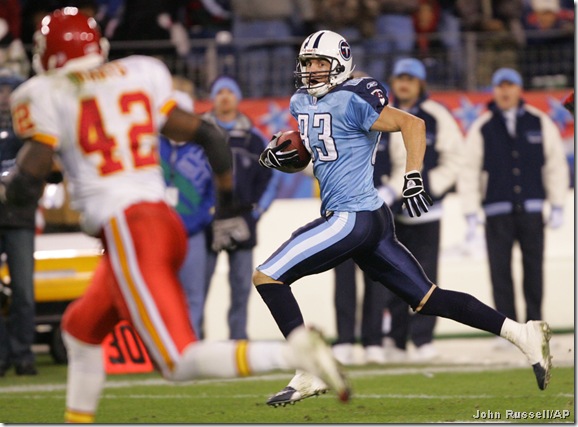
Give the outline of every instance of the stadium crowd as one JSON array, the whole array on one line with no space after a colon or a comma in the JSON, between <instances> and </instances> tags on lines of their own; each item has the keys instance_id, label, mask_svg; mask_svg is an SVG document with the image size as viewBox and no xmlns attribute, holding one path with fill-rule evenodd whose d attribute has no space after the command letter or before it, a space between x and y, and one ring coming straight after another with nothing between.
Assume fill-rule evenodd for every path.
<instances>
[{"instance_id":1,"label":"stadium crowd","mask_svg":"<svg viewBox=\"0 0 578 427\"><path fill-rule=\"evenodd\" d=\"M286 63L294 61L300 38L316 30L326 29L338 32L349 40L356 53L358 68L383 81L391 74L393 63L400 57L415 57L421 59L426 66L432 87L444 89L489 89L491 72L503 66L519 69L524 77L525 88L568 87L573 85L574 3L570 0L405 0L286 0L273 2L265 0L46 0L41 2L30 0L0 0L0 48L5 48L0 62L15 60L30 55L33 33L42 17L58 7L73 6L95 18L112 44L111 57L119 57L131 53L124 49L115 53L115 47L127 42L144 42L141 53L160 53L158 43L148 45L147 41L164 41L169 49L162 52L186 63L186 73L200 87L199 95L208 97L210 83L218 74L230 74L238 80L246 97L289 96L293 89L290 73L285 72ZM207 76L207 44L210 40L218 43L216 75ZM472 39L475 50L472 60Z\"/></svg>"}]
</instances>

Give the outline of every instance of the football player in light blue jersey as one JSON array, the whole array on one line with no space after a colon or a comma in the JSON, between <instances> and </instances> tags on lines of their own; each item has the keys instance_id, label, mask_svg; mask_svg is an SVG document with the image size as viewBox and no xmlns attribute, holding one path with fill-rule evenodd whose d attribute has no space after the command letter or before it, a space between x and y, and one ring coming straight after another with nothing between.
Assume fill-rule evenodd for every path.
<instances>
[{"instance_id":1,"label":"football player in light blue jersey","mask_svg":"<svg viewBox=\"0 0 578 427\"><path fill-rule=\"evenodd\" d=\"M254 273L253 282L285 337L304 323L298 304L289 286L301 277L327 271L350 257L373 279L381 283L404 300L417 312L449 318L473 327L504 337L519 347L532 365L540 389L545 389L549 380L551 364L549 350L550 329L546 322L536 321L520 324L498 312L468 294L439 288L430 281L412 254L397 240L391 211L379 196L373 184L373 165L380 132L401 132L407 154L402 199L409 216L426 214L432 201L424 189L421 171L426 145L424 120L388 105L385 88L373 78L352 79L353 63L350 47L343 37L331 31L319 31L306 38L301 47L295 74L300 86L291 99L290 110L298 123L301 136L312 157L314 174L320 184L322 205L321 217L295 231ZM267 403L272 406L285 405L325 391L327 387L321 380L298 371L287 387L269 399ZM296 150L283 151L290 141L280 141L278 133L261 155L260 162L263 167L274 168L292 165L298 155Z\"/></svg>"},{"instance_id":2,"label":"football player in light blue jersey","mask_svg":"<svg viewBox=\"0 0 578 427\"><path fill-rule=\"evenodd\" d=\"M372 211L378 209L383 203L373 185L373 165L376 149L381 133L372 129L372 125L379 117L382 110L387 104L385 89L374 79L361 78L349 80L333 89L332 96L317 98L308 94L307 89L302 88L292 97L290 107L291 113L297 119L303 140L314 157L314 173L321 185L322 215L329 211Z\"/></svg>"}]
</instances>

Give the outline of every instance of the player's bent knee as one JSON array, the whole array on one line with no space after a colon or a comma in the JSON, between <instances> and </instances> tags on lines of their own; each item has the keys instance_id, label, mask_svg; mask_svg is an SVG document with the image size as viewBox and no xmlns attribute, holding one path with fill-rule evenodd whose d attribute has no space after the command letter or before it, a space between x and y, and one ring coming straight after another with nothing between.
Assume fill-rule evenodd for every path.
<instances>
[{"instance_id":1,"label":"player's bent knee","mask_svg":"<svg viewBox=\"0 0 578 427\"><path fill-rule=\"evenodd\" d=\"M258 270L255 270L252 277L252 281L254 286L258 286L264 283L266 283L266 279L268 276Z\"/></svg>"},{"instance_id":2,"label":"player's bent knee","mask_svg":"<svg viewBox=\"0 0 578 427\"><path fill-rule=\"evenodd\" d=\"M265 274L258 270L255 270L255 271L252 278L254 286L258 286L263 284L267 284L276 283L282 284L282 282L273 279L269 276Z\"/></svg>"}]
</instances>

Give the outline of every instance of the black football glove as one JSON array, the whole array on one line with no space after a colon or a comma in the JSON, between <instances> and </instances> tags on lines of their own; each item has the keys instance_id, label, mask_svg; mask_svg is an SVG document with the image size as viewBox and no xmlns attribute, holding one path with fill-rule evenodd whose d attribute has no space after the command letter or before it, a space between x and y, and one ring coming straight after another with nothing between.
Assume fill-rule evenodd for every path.
<instances>
[{"instance_id":1,"label":"black football glove","mask_svg":"<svg viewBox=\"0 0 578 427\"><path fill-rule=\"evenodd\" d=\"M281 151L291 144L290 140L283 141L281 144L277 145L279 137L282 135L282 132L277 132L272 138L265 150L261 154L259 160L260 165L267 168L279 168L285 166L291 166L299 159L299 155L296 149L285 152Z\"/></svg>"},{"instance_id":2,"label":"black football glove","mask_svg":"<svg viewBox=\"0 0 578 427\"><path fill-rule=\"evenodd\" d=\"M402 200L409 213L410 217L421 216L422 212L425 213L429 211L428 204L432 207L433 203L431 198L424 189L422 176L420 172L416 170L412 170L404 175L404 185L402 193Z\"/></svg>"}]
</instances>

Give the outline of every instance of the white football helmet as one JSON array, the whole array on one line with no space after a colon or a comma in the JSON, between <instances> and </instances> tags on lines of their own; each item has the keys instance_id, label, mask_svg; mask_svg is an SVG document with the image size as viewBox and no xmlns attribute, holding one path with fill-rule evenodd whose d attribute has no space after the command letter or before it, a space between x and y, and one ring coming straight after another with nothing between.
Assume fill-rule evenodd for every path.
<instances>
[{"instance_id":1,"label":"white football helmet","mask_svg":"<svg viewBox=\"0 0 578 427\"><path fill-rule=\"evenodd\" d=\"M297 63L297 68L294 74L296 79L296 87L305 87L310 95L317 97L321 97L327 93L330 89L350 78L354 68L350 46L344 37L335 32L323 30L312 34L305 39L301 46ZM322 58L328 60L331 64L329 72L322 76L318 73L311 73L306 71L306 61L313 58ZM319 77L323 77L322 81L318 81Z\"/></svg>"}]
</instances>

